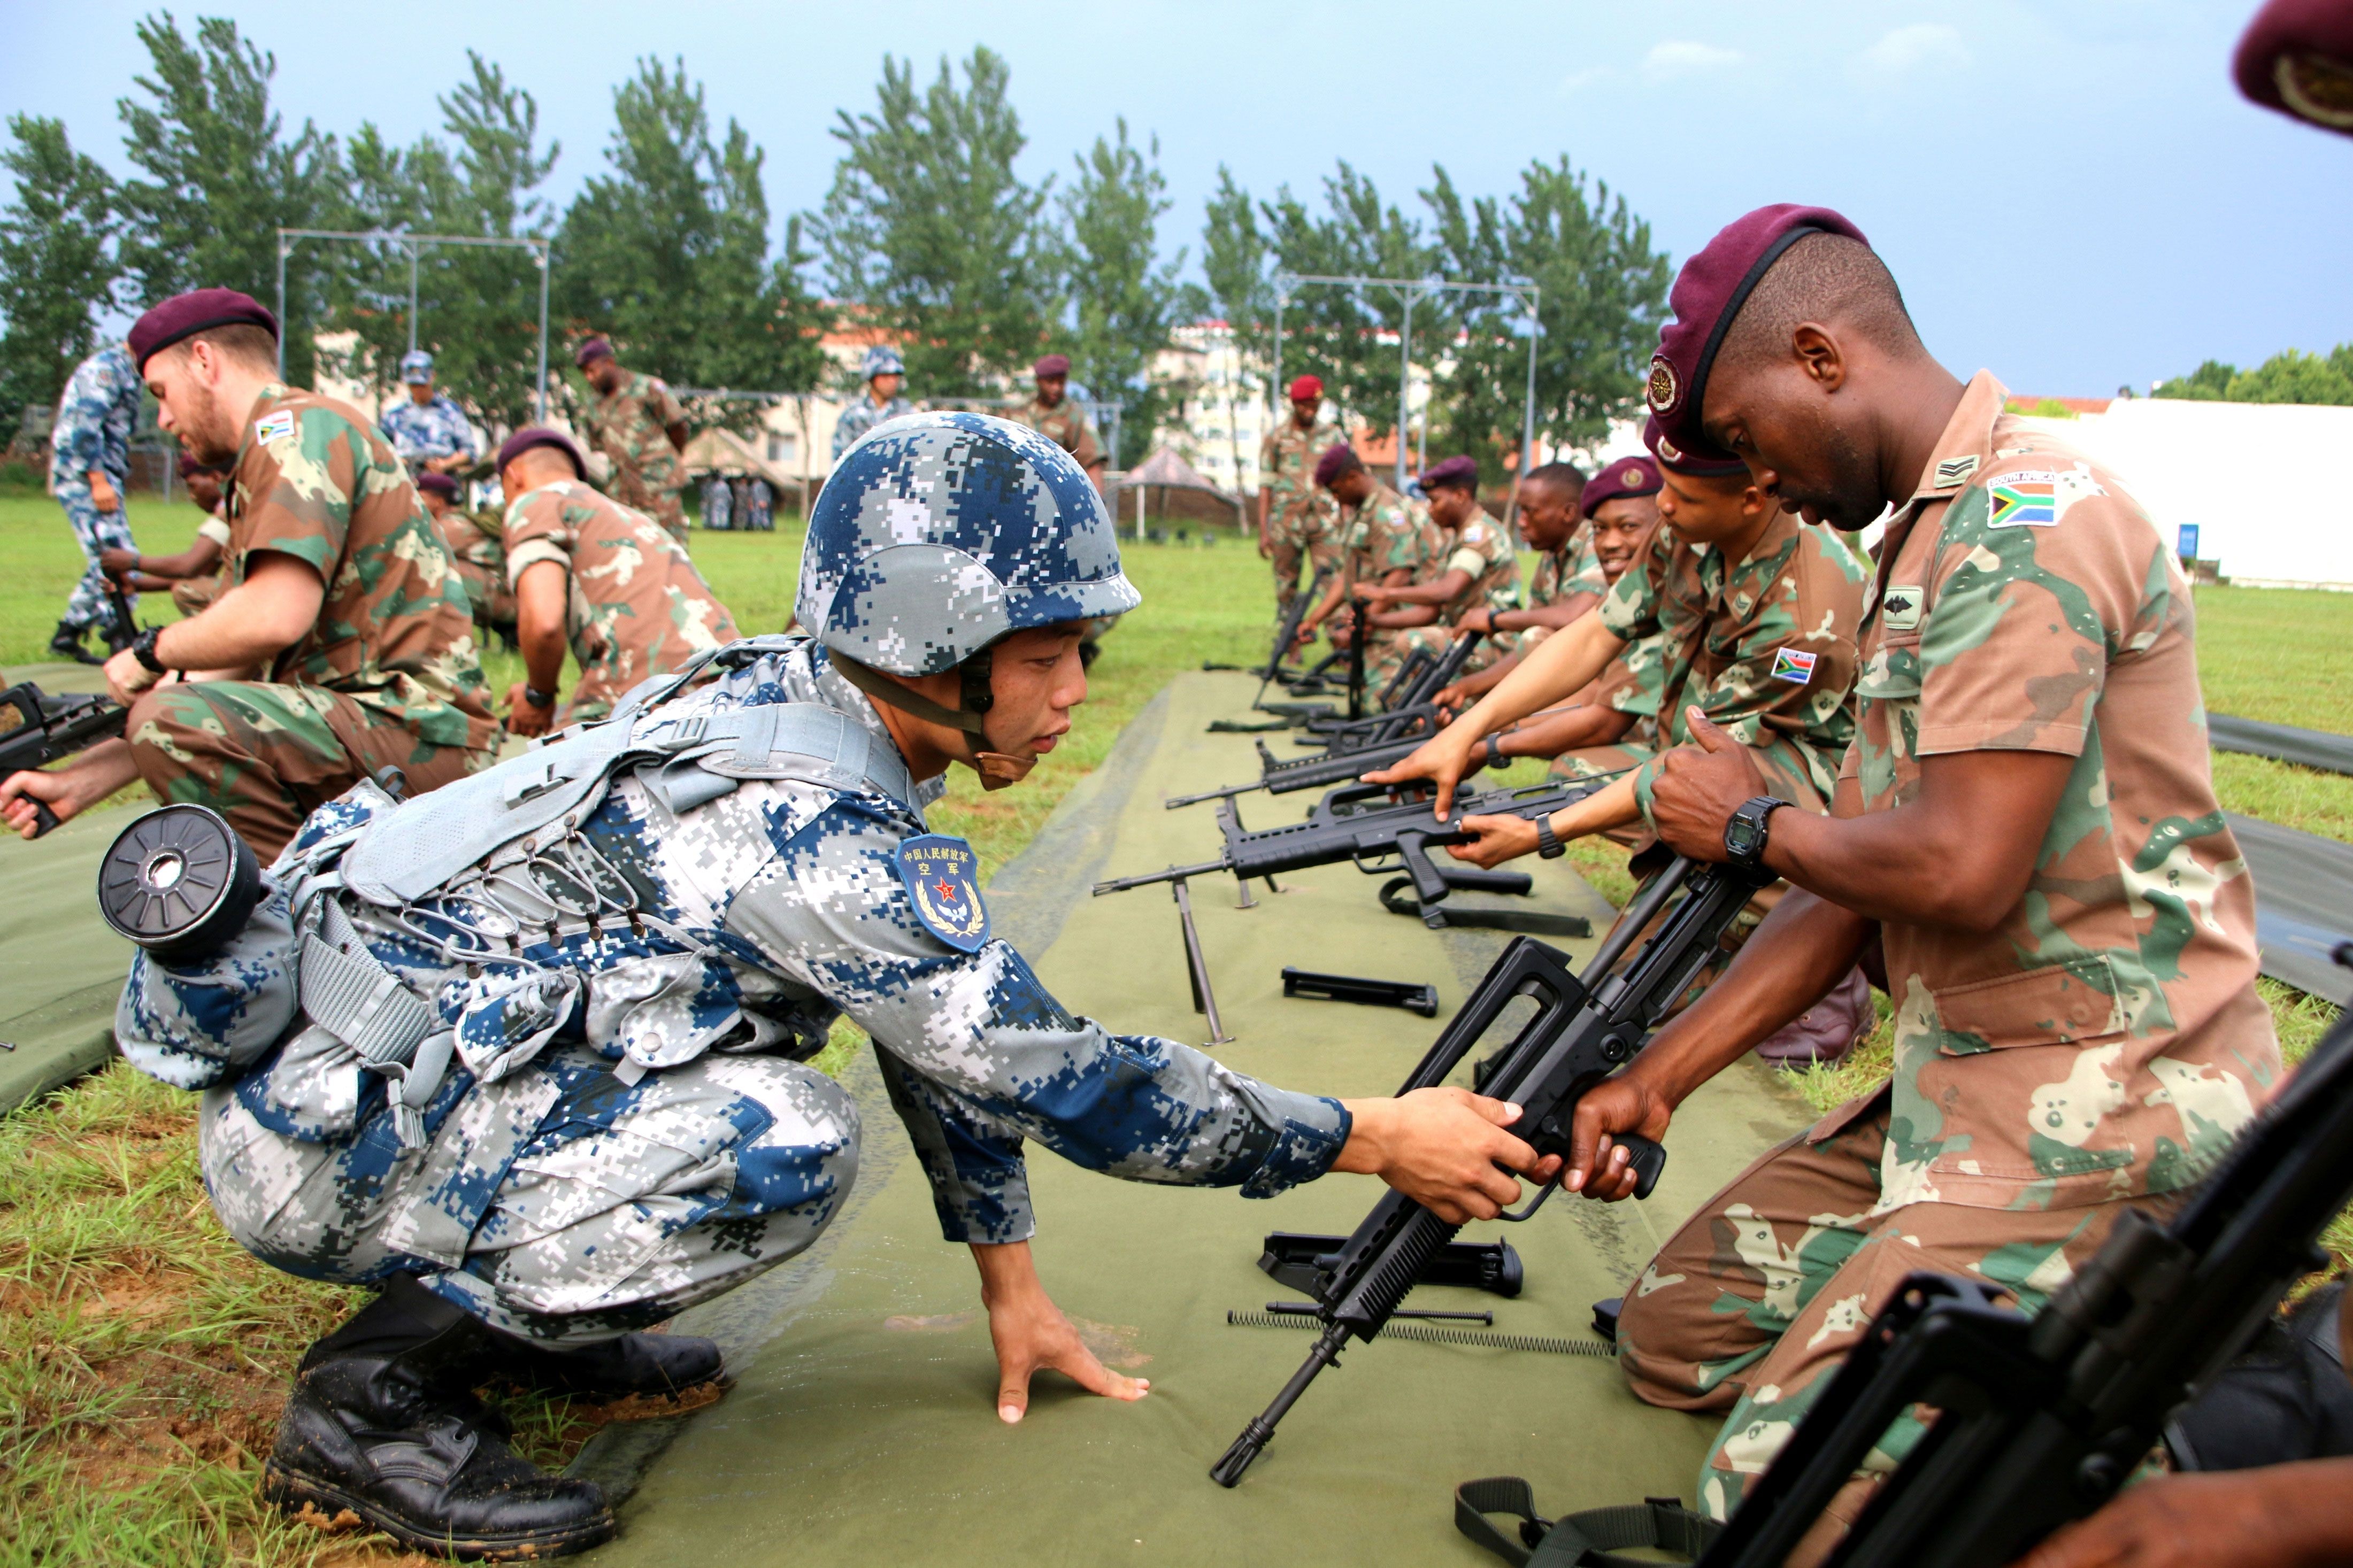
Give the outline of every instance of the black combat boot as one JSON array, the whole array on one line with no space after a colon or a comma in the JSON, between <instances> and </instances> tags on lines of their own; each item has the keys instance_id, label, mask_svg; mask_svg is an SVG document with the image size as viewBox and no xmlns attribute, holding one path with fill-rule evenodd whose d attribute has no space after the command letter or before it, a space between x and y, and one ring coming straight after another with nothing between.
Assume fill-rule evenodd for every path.
<instances>
[{"instance_id":1,"label":"black combat boot","mask_svg":"<svg viewBox=\"0 0 2353 1568\"><path fill-rule=\"evenodd\" d=\"M64 659L89 665L102 665L106 660L91 652L84 646L84 630L60 621L48 645L49 651Z\"/></svg>"},{"instance_id":2,"label":"black combat boot","mask_svg":"<svg viewBox=\"0 0 2353 1568\"><path fill-rule=\"evenodd\" d=\"M403 1274L395 1277L381 1297L308 1352L288 1402L263 1480L263 1496L289 1512L311 1504L327 1521L347 1511L414 1550L479 1559L543 1558L579 1552L612 1538L617 1525L596 1485L544 1473L509 1449L510 1426L470 1392L503 1352L502 1337Z\"/></svg>"},{"instance_id":3,"label":"black combat boot","mask_svg":"<svg viewBox=\"0 0 2353 1568\"><path fill-rule=\"evenodd\" d=\"M544 1393L567 1394L593 1401L615 1400L632 1395L675 1396L719 1380L723 1370L723 1355L714 1341L695 1336L633 1332L587 1346L557 1348L501 1334L504 1348L513 1353L500 1355L498 1371L518 1384Z\"/></svg>"}]
</instances>

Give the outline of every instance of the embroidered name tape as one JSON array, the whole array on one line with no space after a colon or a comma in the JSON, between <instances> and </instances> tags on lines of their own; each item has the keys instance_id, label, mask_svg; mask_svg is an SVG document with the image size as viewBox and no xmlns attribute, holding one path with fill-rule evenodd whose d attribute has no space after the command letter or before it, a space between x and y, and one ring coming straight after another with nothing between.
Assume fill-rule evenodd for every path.
<instances>
[{"instance_id":1,"label":"embroidered name tape","mask_svg":"<svg viewBox=\"0 0 2353 1568\"><path fill-rule=\"evenodd\" d=\"M1881 601L1883 626L1889 630L1910 630L1917 627L1920 622L1923 596L1922 589L1916 585L1898 585L1891 584Z\"/></svg>"},{"instance_id":2,"label":"embroidered name tape","mask_svg":"<svg viewBox=\"0 0 2353 1568\"><path fill-rule=\"evenodd\" d=\"M1785 647L1778 650L1770 674L1771 679L1800 685L1808 684L1811 680L1820 656L1814 652L1798 650Z\"/></svg>"},{"instance_id":3,"label":"embroidered name tape","mask_svg":"<svg viewBox=\"0 0 2353 1568\"><path fill-rule=\"evenodd\" d=\"M965 841L942 836L924 835L903 841L897 852L897 866L919 919L926 930L951 947L965 952L975 952L988 941L989 919L976 885L977 856Z\"/></svg>"},{"instance_id":4,"label":"embroidered name tape","mask_svg":"<svg viewBox=\"0 0 2353 1568\"><path fill-rule=\"evenodd\" d=\"M264 416L255 420L254 434L257 442L266 443L292 437L295 428L295 413L290 409L280 409Z\"/></svg>"}]
</instances>

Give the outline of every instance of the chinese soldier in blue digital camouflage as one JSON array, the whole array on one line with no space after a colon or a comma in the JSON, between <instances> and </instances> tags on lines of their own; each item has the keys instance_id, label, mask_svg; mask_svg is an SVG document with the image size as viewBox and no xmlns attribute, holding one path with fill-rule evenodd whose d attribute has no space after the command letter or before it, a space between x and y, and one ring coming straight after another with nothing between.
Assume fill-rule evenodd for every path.
<instances>
[{"instance_id":1,"label":"chinese soldier in blue digital camouflage","mask_svg":"<svg viewBox=\"0 0 2353 1568\"><path fill-rule=\"evenodd\" d=\"M930 1181L944 1237L971 1245L1000 1363L999 1415L1019 1420L1033 1372L1051 1367L1101 1395L1134 1400L1147 1386L1103 1369L1048 1297L1032 1268L1025 1142L1116 1178L1276 1193L1334 1171L1374 1173L1449 1216L1493 1215L1535 1159L1505 1128L1517 1110L1452 1089L1349 1102L1256 1082L1173 1040L1119 1034L1064 1008L991 927L969 847L925 827L952 761L994 789L1018 782L1066 731L1087 687L1075 649L1082 623L1136 605L1099 494L1057 442L1006 421L944 412L878 427L843 457L814 506L796 604L803 636L734 642L633 689L607 721L402 805L366 784L317 811L266 874L262 903L228 948L198 961L138 956L116 1022L129 1058L164 1081L202 1091L201 1168L226 1228L260 1258L304 1277L382 1286L378 1298L305 1356L264 1483L282 1507L352 1513L408 1543L480 1556L555 1555L605 1540L616 1526L593 1484L535 1471L470 1390L497 1373L597 1397L681 1392L721 1374L711 1341L642 1331L797 1255L842 1210L866 1135L850 1097L807 1064L844 1015L871 1037L891 1101Z\"/></svg>"}]
</instances>

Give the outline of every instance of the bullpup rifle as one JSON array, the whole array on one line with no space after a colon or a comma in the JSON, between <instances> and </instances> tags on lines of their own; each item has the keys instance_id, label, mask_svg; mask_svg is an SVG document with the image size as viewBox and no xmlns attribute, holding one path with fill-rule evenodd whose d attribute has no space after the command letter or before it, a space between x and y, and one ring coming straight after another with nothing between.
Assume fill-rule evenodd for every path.
<instances>
[{"instance_id":1,"label":"bullpup rifle","mask_svg":"<svg viewBox=\"0 0 2353 1568\"><path fill-rule=\"evenodd\" d=\"M1233 797L1261 790L1278 795L1309 789L1345 786L1366 772L1388 767L1401 762L1428 741L1428 734L1413 733L1404 738L1360 750L1278 760L1261 742L1261 776L1257 780L1166 800L1166 808L1176 809L1209 800ZM1484 751L1474 753L1464 776L1488 765Z\"/></svg>"},{"instance_id":2,"label":"bullpup rifle","mask_svg":"<svg viewBox=\"0 0 2353 1568\"><path fill-rule=\"evenodd\" d=\"M1441 903L1454 889L1525 894L1533 885L1525 874L1435 864L1429 850L1476 838L1460 824L1466 816L1511 816L1531 820L1557 811L1603 788L1608 779L1566 781L1457 795L1451 817L1437 818L1426 789L1402 800L1390 785L1360 784L1330 792L1303 822L1254 830L1245 828L1231 799L1219 801L1219 816L1225 848L1216 859L1094 884L1094 897L1229 870L1241 881L1347 861L1367 875L1392 875L1402 870L1413 884L1425 924L1436 930L1446 923Z\"/></svg>"},{"instance_id":3,"label":"bullpup rifle","mask_svg":"<svg viewBox=\"0 0 2353 1568\"><path fill-rule=\"evenodd\" d=\"M47 766L124 732L128 710L101 695L48 694L34 683L25 682L0 690L0 781L16 773ZM58 820L47 805L36 802L36 837L58 826Z\"/></svg>"},{"instance_id":4,"label":"bullpup rifle","mask_svg":"<svg viewBox=\"0 0 2353 1568\"><path fill-rule=\"evenodd\" d=\"M2339 1022L2168 1221L2128 1209L2103 1245L2031 1321L2002 1303L1983 1281L1914 1273L1840 1367L1702 1560L1704 1568L1764 1568L1782 1563L1896 1420L1922 1405L1936 1414L1828 1560L1849 1568L1994 1568L2015 1560L2060 1526L2090 1514L2112 1498L2156 1445L2168 1416L2249 1345L2291 1285L2327 1262L2316 1238L2353 1196L2353 1015ZM2339 945L2337 962L2353 962L2353 944Z\"/></svg>"},{"instance_id":5,"label":"bullpup rifle","mask_svg":"<svg viewBox=\"0 0 2353 1568\"><path fill-rule=\"evenodd\" d=\"M1628 911L1581 977L1571 973L1567 954L1528 937L1514 938L1399 1090L1400 1094L1442 1083L1516 1000L1528 997L1535 1010L1511 1039L1473 1068L1478 1091L1524 1107L1514 1131L1541 1155L1567 1155L1575 1110L1583 1095L1634 1058L1673 1002L1718 948L1721 936L1764 879L1744 869L1678 858ZM1324 1366L1335 1364L1349 1339L1370 1342L1387 1324L1431 1258L1452 1242L1461 1228L1394 1190L1385 1194L1314 1280L1312 1293L1324 1331L1314 1350L1264 1412L1251 1420L1209 1473L1221 1485L1231 1488L1274 1435L1278 1424ZM1636 1195L1648 1196L1664 1166L1665 1150L1639 1136L1620 1134L1637 1174ZM1522 1210L1500 1216L1514 1223L1531 1216L1559 1185L1556 1174ZM1663 914L1663 921L1620 972L1612 973L1629 947Z\"/></svg>"}]
</instances>

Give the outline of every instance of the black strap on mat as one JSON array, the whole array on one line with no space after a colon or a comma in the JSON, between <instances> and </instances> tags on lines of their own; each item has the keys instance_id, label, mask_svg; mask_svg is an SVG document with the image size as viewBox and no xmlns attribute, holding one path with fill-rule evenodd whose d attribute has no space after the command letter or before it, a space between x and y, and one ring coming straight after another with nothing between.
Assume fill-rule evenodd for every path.
<instances>
[{"instance_id":1,"label":"black strap on mat","mask_svg":"<svg viewBox=\"0 0 2353 1568\"><path fill-rule=\"evenodd\" d=\"M1516 1568L1655 1568L1658 1560L1617 1555L1627 1549L1644 1549L1675 1554L1686 1562L1694 1561L1723 1531L1722 1523L1681 1507L1679 1500L1652 1498L1641 1504L1594 1509L1549 1521L1535 1513L1532 1487L1521 1477L1497 1477L1465 1481L1455 1489L1455 1521L1458 1531ZM1515 1537L1497 1528L1488 1514L1511 1514L1521 1521Z\"/></svg>"}]
</instances>

